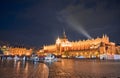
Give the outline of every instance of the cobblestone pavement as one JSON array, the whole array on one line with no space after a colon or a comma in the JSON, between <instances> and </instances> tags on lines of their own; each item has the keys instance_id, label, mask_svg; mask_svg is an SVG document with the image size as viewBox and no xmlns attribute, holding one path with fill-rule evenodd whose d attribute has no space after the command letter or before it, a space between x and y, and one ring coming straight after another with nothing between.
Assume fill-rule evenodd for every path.
<instances>
[{"instance_id":1,"label":"cobblestone pavement","mask_svg":"<svg viewBox=\"0 0 120 78\"><path fill-rule=\"evenodd\" d=\"M22 61L1 61L0 59L0 78L120 78L120 61L107 61L93 60L89 60L67 59L63 59L59 62L55 62L51 63L52 62L47 63L33 62L35 63L27 61L26 62Z\"/></svg>"},{"instance_id":2,"label":"cobblestone pavement","mask_svg":"<svg viewBox=\"0 0 120 78\"><path fill-rule=\"evenodd\" d=\"M47 70L49 70L47 66L43 63L35 62L34 63L32 62L16 61L11 60L9 61L10 60L5 61L7 60L1 61L0 59L0 78L48 78L48 75L49 71Z\"/></svg>"},{"instance_id":3,"label":"cobblestone pavement","mask_svg":"<svg viewBox=\"0 0 120 78\"><path fill-rule=\"evenodd\" d=\"M120 71L119 66L120 68L120 62L108 61L102 61L86 60L69 60L65 59L60 62L57 62L49 65L48 63L49 69L49 78L120 78Z\"/></svg>"}]
</instances>

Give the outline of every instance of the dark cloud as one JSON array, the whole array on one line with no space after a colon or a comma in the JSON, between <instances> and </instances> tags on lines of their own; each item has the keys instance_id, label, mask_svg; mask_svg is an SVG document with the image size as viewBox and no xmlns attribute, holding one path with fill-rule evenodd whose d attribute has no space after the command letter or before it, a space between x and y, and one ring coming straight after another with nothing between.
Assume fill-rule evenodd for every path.
<instances>
[{"instance_id":1,"label":"dark cloud","mask_svg":"<svg viewBox=\"0 0 120 78\"><path fill-rule=\"evenodd\" d=\"M109 33L117 30L118 28L119 30L119 26L118 26L120 23L119 24L120 9L119 11L120 6L117 0L113 1L103 0L104 1L100 0L93 0L91 1L87 1L89 2L83 1L82 0L79 4L75 5L74 4L74 3L69 5L65 8L60 11L58 15L58 20L68 24L69 27L71 23L72 25L72 27L76 29L77 26L77 30L79 26L80 28L82 27L85 31L89 31L90 33L97 32L101 33L101 34L105 33ZM106 31L108 30L113 30L111 31Z\"/></svg>"},{"instance_id":2,"label":"dark cloud","mask_svg":"<svg viewBox=\"0 0 120 78\"><path fill-rule=\"evenodd\" d=\"M40 46L44 44L51 44L55 42L56 37L61 36L64 29L65 29L69 39L72 40L76 40L89 38L89 36L93 37L100 36L105 33L109 35L113 41L119 42L118 34L120 34L119 30L120 28L120 9L120 1L118 0L59 0L61 1L55 0L23 0L25 1L19 0L6 1L8 0L0 2L0 11L1 9L0 16L0 40L5 41L7 41L12 44L17 43L17 42L21 44L33 46Z\"/></svg>"}]
</instances>

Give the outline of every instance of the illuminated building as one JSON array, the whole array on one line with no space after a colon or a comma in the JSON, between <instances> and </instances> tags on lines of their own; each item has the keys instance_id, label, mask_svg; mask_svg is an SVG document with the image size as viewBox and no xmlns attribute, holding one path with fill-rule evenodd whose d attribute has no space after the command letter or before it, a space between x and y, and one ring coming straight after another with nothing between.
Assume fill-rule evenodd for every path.
<instances>
[{"instance_id":1,"label":"illuminated building","mask_svg":"<svg viewBox=\"0 0 120 78\"><path fill-rule=\"evenodd\" d=\"M66 36L65 32L64 31L63 36L62 38L57 37L59 38L57 39L55 44L51 45L49 45L43 46L42 52L43 51L45 53L51 53L57 55L74 56L72 57L77 56L83 56L87 58L95 57L99 57L101 54L105 54L112 55L116 54L116 48L115 43L109 41L109 37L106 35L104 35L100 38L98 37L94 39L92 39L94 38L85 40L73 41L69 41Z\"/></svg>"},{"instance_id":2,"label":"illuminated building","mask_svg":"<svg viewBox=\"0 0 120 78\"><path fill-rule=\"evenodd\" d=\"M116 54L120 54L120 45L117 45L116 50Z\"/></svg>"},{"instance_id":3,"label":"illuminated building","mask_svg":"<svg viewBox=\"0 0 120 78\"><path fill-rule=\"evenodd\" d=\"M20 56L24 55L29 56L32 54L32 49L22 48L24 47L20 48L22 47L10 47L4 46L1 48L5 56L6 55L16 55Z\"/></svg>"},{"instance_id":4,"label":"illuminated building","mask_svg":"<svg viewBox=\"0 0 120 78\"><path fill-rule=\"evenodd\" d=\"M15 48L11 47L10 49L9 47L9 51L11 55L19 55L19 56L23 55L30 56L32 53L32 49L29 49L16 47Z\"/></svg>"}]
</instances>

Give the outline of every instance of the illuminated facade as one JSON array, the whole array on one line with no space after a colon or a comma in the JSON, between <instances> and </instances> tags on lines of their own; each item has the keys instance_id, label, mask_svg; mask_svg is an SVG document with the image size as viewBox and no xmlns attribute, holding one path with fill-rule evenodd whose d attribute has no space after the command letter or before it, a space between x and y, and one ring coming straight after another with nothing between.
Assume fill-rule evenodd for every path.
<instances>
[{"instance_id":1,"label":"illuminated facade","mask_svg":"<svg viewBox=\"0 0 120 78\"><path fill-rule=\"evenodd\" d=\"M56 55L57 55L74 56L72 57L77 56L83 56L87 58L90 58L94 56L95 57L99 57L99 55L104 54L109 54L111 55L116 54L116 50L115 43L109 41L109 37L107 35L103 35L100 39L99 37L94 39L83 40L75 41L69 41L66 36L65 33L65 31L62 38L57 37L59 38L57 39L55 44L53 45L48 45L43 47L42 51L45 53L52 53Z\"/></svg>"},{"instance_id":2,"label":"illuminated facade","mask_svg":"<svg viewBox=\"0 0 120 78\"><path fill-rule=\"evenodd\" d=\"M16 47L14 48L9 48L9 51L10 55L19 55L19 56L23 55L30 56L32 53L32 49L20 48Z\"/></svg>"},{"instance_id":3,"label":"illuminated facade","mask_svg":"<svg viewBox=\"0 0 120 78\"><path fill-rule=\"evenodd\" d=\"M2 50L5 56L6 55L16 55L20 56L24 55L29 56L32 54L32 49L29 49L17 47L10 47L4 46L3 45Z\"/></svg>"}]
</instances>

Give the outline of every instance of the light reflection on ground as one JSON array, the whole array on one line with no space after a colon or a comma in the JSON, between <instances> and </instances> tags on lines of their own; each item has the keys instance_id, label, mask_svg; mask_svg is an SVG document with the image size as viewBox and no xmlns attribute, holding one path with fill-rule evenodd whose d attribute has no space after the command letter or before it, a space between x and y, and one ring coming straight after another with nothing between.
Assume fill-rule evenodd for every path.
<instances>
[{"instance_id":1,"label":"light reflection on ground","mask_svg":"<svg viewBox=\"0 0 120 78\"><path fill-rule=\"evenodd\" d=\"M76 60L71 59L67 60L69 59L65 59L60 62L57 62L53 64L49 65L50 70L49 68L50 73L49 74L49 78L120 78L120 72L119 68L120 64L120 61L111 61L101 60L103 61L97 60L84 60L74 59Z\"/></svg>"},{"instance_id":2,"label":"light reflection on ground","mask_svg":"<svg viewBox=\"0 0 120 78\"><path fill-rule=\"evenodd\" d=\"M119 68L120 64L120 61L107 61L103 60L105 61L95 60L86 60L70 59L62 59L61 62L47 63L34 62L34 63L30 61L21 61L7 60L3 60L5 61L0 60L0 78L47 78L49 73L49 78L120 78L120 72Z\"/></svg>"},{"instance_id":3,"label":"light reflection on ground","mask_svg":"<svg viewBox=\"0 0 120 78\"><path fill-rule=\"evenodd\" d=\"M0 78L48 78L49 69L48 68L44 63L34 62L35 63L28 61L24 62L26 61L21 61L7 60L1 61L0 59Z\"/></svg>"}]
</instances>

